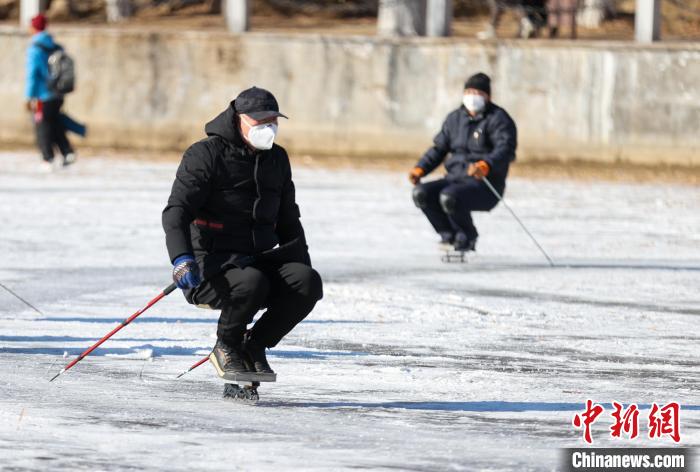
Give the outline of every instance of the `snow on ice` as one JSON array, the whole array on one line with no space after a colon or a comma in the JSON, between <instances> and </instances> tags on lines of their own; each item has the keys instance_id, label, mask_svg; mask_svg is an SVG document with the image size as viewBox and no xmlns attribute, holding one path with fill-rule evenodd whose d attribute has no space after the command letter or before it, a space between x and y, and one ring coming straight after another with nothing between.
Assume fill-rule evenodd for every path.
<instances>
[{"instance_id":1,"label":"snow on ice","mask_svg":"<svg viewBox=\"0 0 700 472\"><path fill-rule=\"evenodd\" d=\"M477 253L468 264L443 264L431 229L412 202L404 173L296 167L295 182L314 264L325 279L325 297L310 317L269 354L279 382L260 387L261 401L253 406L222 400L223 385L207 363L178 380L174 377L207 353L214 342L217 313L188 306L178 291L166 298L53 383L47 380L71 359L170 284L170 270L159 220L177 164L89 158L62 173L40 174L34 155L3 152L0 156L0 281L32 302L43 312L41 316L0 290L0 463L3 470L432 470L557 470L560 448L583 446L582 433L570 423L588 398L607 405L614 401L644 405L674 401L681 403L681 446L700 446L700 296L700 189L691 186L510 179L506 195L511 205L558 264L552 269L503 206L475 218L481 234ZM593 425L594 446L674 446L670 438L649 440L643 423L639 439L629 442L609 438L610 417Z\"/></svg>"}]
</instances>

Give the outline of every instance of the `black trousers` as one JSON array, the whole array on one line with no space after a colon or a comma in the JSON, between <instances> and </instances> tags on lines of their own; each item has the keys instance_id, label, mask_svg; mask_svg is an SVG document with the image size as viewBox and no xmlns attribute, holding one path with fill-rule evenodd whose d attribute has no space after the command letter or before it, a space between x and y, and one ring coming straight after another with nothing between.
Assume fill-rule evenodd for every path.
<instances>
[{"instance_id":1,"label":"black trousers","mask_svg":"<svg viewBox=\"0 0 700 472\"><path fill-rule=\"evenodd\" d=\"M36 124L37 140L38 146L44 160L49 162L53 161L54 155L54 146L58 147L59 151L64 156L74 151L66 136L66 131L61 118L61 108L63 104L63 99L59 98L43 102L43 117L41 121Z\"/></svg>"},{"instance_id":2,"label":"black trousers","mask_svg":"<svg viewBox=\"0 0 700 472\"><path fill-rule=\"evenodd\" d=\"M414 202L424 213L437 233L451 233L464 232L470 240L478 237L478 233L471 216L471 211L489 211L495 207L498 202L497 198L488 188L484 182L472 178L456 180L443 178L438 180L417 185L414 189L413 194ZM504 189L496 189L502 194Z\"/></svg>"},{"instance_id":3,"label":"black trousers","mask_svg":"<svg viewBox=\"0 0 700 472\"><path fill-rule=\"evenodd\" d=\"M252 322L255 314L263 307L268 308L252 328L251 338L259 345L273 347L311 312L318 300L322 298L322 282L319 274L309 266L301 263L292 262L281 264L270 264L251 266L242 269L234 267L203 283L193 292L192 299L197 304L206 304L215 309L221 309L217 332L217 337L230 345L240 344L248 324Z\"/></svg>"}]
</instances>

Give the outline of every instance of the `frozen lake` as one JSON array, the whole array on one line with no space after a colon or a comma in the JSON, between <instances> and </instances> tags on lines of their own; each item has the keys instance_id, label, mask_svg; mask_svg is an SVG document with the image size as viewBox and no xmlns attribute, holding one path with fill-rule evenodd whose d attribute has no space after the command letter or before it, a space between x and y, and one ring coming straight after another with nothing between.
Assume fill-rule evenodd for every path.
<instances>
[{"instance_id":1,"label":"frozen lake","mask_svg":"<svg viewBox=\"0 0 700 472\"><path fill-rule=\"evenodd\" d=\"M209 351L214 342L217 313L188 306L179 292L170 295L55 382L47 382L65 363L130 315L171 282L160 217L177 164L92 158L60 173L40 174L33 154L0 153L0 281L36 305L40 316L0 289L0 463L3 470L416 470L557 470L560 447L583 447L582 433L570 424L588 398L600 403L681 403L682 446L700 447L700 188L668 185L510 179L507 195L512 207L558 264L552 269L503 206L474 218L481 234L477 253L468 264L442 264L433 231L410 199L410 186L402 173L296 168L297 194L314 264L325 280L325 296L310 317L269 354L279 382L261 387L257 406L222 400L223 385L206 364L177 381L174 377ZM646 410L641 412L641 438L631 441L610 439L611 418L601 419L593 428L594 446L672 446L671 439L646 439Z\"/></svg>"}]
</instances>

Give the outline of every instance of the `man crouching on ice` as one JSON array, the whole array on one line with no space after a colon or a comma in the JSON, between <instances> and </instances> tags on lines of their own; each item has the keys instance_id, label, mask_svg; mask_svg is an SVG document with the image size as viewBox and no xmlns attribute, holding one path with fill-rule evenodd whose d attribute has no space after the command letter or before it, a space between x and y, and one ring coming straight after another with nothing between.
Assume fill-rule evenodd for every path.
<instances>
[{"instance_id":1,"label":"man crouching on ice","mask_svg":"<svg viewBox=\"0 0 700 472\"><path fill-rule=\"evenodd\" d=\"M207 138L192 145L185 153L179 166L168 203L163 212L163 224L168 252L174 267L173 278L190 303L221 310L212 360L220 374L250 373L273 374L264 350L273 347L302 320L307 316L322 297L322 282L318 273L312 269L295 195L288 155L283 148L273 143L276 135L279 117L288 118L280 112L275 97L266 90L254 87L242 92L228 108L205 126ZM258 310L264 307L268 309L248 332L247 327Z\"/></svg>"}]
</instances>

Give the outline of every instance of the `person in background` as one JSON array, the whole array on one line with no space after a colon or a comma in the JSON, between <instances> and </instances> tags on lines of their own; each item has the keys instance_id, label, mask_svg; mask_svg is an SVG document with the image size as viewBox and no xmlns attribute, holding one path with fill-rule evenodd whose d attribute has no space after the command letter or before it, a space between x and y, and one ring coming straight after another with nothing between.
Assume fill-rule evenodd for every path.
<instances>
[{"instance_id":1,"label":"person in background","mask_svg":"<svg viewBox=\"0 0 700 472\"><path fill-rule=\"evenodd\" d=\"M505 110L491 101L491 80L485 73L477 73L467 80L464 87L463 104L448 115L440 132L434 137L434 144L423 156L409 174L410 181L414 184L413 199L417 207L421 209L440 237L443 244L452 244L457 251L475 251L478 234L471 217L471 211L489 211L497 205L498 199L482 180L485 176L502 196L510 163L514 160L517 143L517 132L515 123ZM420 184L421 179L445 161L447 177Z\"/></svg>"},{"instance_id":2,"label":"person in background","mask_svg":"<svg viewBox=\"0 0 700 472\"><path fill-rule=\"evenodd\" d=\"M577 37L576 24L576 15L578 7L578 0L547 0L547 20L549 28L549 37L554 38L558 36L562 27L564 26L568 27L571 40Z\"/></svg>"},{"instance_id":3,"label":"person in background","mask_svg":"<svg viewBox=\"0 0 700 472\"><path fill-rule=\"evenodd\" d=\"M487 0L490 12L490 21L485 30L477 33L477 38L484 40L497 38L497 31L501 18L507 9L514 11L518 19L518 29L517 38L527 39L539 36L540 29L544 27L547 23L547 13L545 5L545 0Z\"/></svg>"},{"instance_id":4,"label":"person in background","mask_svg":"<svg viewBox=\"0 0 700 472\"><path fill-rule=\"evenodd\" d=\"M36 130L37 142L44 161L49 168L54 162L54 146L58 148L62 156L62 161L58 163L64 166L74 163L76 159L76 154L66 136L66 130L61 111L63 104L63 96L49 88L49 56L59 48L50 34L46 31L47 19L42 13L31 19L30 31L32 35L30 45L27 51L26 69L27 73L25 97L27 110L33 113Z\"/></svg>"}]
</instances>

